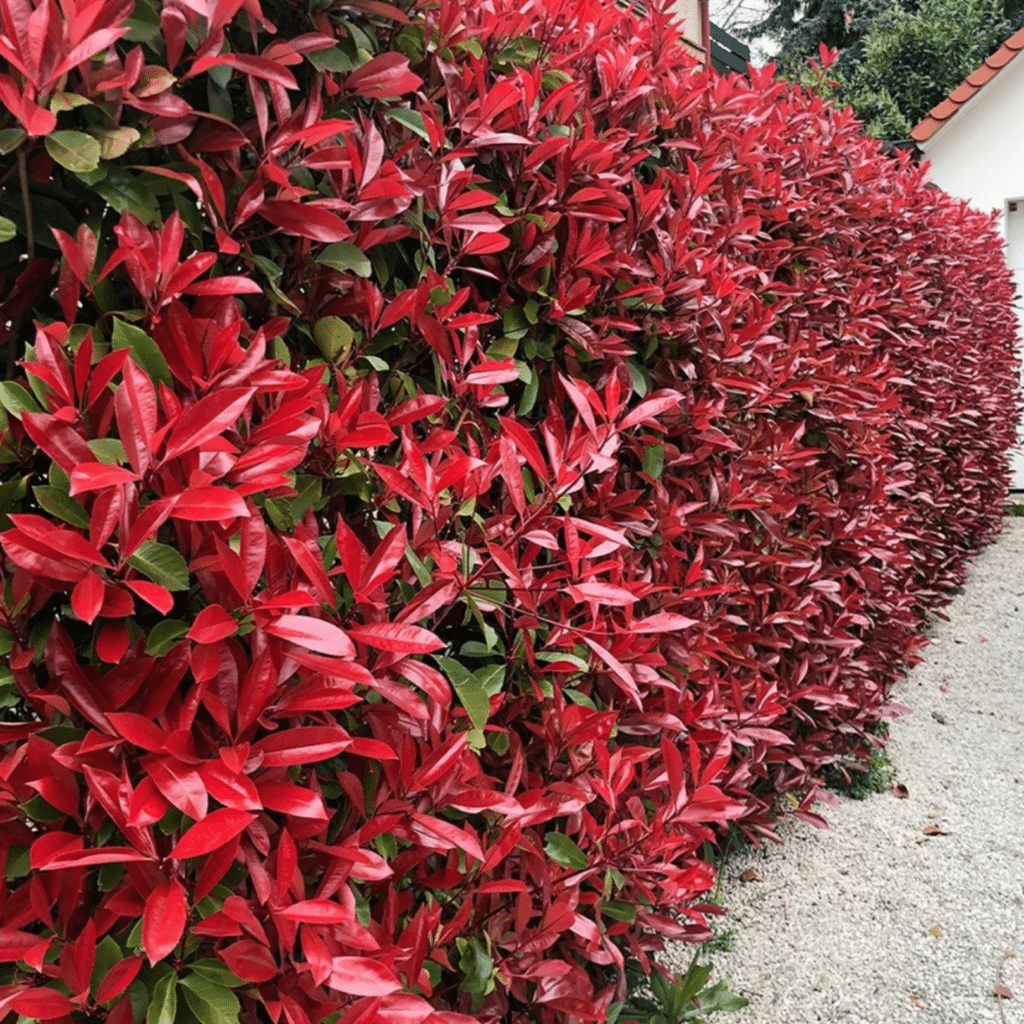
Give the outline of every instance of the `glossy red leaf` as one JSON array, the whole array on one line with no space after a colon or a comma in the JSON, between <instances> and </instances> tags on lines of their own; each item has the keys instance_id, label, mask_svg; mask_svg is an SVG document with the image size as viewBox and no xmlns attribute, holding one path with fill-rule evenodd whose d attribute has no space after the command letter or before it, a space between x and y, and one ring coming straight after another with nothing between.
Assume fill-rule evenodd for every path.
<instances>
[{"instance_id":1,"label":"glossy red leaf","mask_svg":"<svg viewBox=\"0 0 1024 1024\"><path fill-rule=\"evenodd\" d=\"M253 744L252 749L262 754L262 764L266 767L283 767L326 760L335 756L348 748L354 742L343 728L326 726L320 727L293 727L268 736Z\"/></svg>"},{"instance_id":2,"label":"glossy red leaf","mask_svg":"<svg viewBox=\"0 0 1024 1024\"><path fill-rule=\"evenodd\" d=\"M243 832L256 818L255 814L231 808L222 808L211 812L202 820L193 825L179 840L170 853L173 858L181 860L209 853L230 842Z\"/></svg>"},{"instance_id":3,"label":"glossy red leaf","mask_svg":"<svg viewBox=\"0 0 1024 1024\"><path fill-rule=\"evenodd\" d=\"M421 654L433 652L444 647L445 643L429 630L419 627L401 623L354 624L348 627L349 636L358 641L388 652L406 654Z\"/></svg>"},{"instance_id":4,"label":"glossy red leaf","mask_svg":"<svg viewBox=\"0 0 1024 1024\"><path fill-rule=\"evenodd\" d=\"M271 981L278 975L280 968L267 948L251 939L242 939L221 949L218 955L235 975L245 981L255 983Z\"/></svg>"},{"instance_id":5,"label":"glossy red leaf","mask_svg":"<svg viewBox=\"0 0 1024 1024\"><path fill-rule=\"evenodd\" d=\"M330 988L342 993L359 996L382 996L400 990L401 984L393 972L381 962L364 957L338 956L332 958L332 971L326 983Z\"/></svg>"},{"instance_id":6,"label":"glossy red leaf","mask_svg":"<svg viewBox=\"0 0 1024 1024\"><path fill-rule=\"evenodd\" d=\"M87 623L92 624L99 614L104 602L105 586L100 576L93 572L89 572L76 584L71 594L71 605L77 616Z\"/></svg>"},{"instance_id":7,"label":"glossy red leaf","mask_svg":"<svg viewBox=\"0 0 1024 1024\"><path fill-rule=\"evenodd\" d=\"M328 925L346 923L353 919L352 912L334 901L322 899L311 899L297 902L278 911L277 916L283 919L307 924L322 925Z\"/></svg>"},{"instance_id":8,"label":"glossy red leaf","mask_svg":"<svg viewBox=\"0 0 1024 1024\"><path fill-rule=\"evenodd\" d=\"M173 951L181 939L188 919L189 908L186 891L177 879L170 879L153 890L147 899L142 921L142 944L151 967Z\"/></svg>"},{"instance_id":9,"label":"glossy red leaf","mask_svg":"<svg viewBox=\"0 0 1024 1024\"><path fill-rule=\"evenodd\" d=\"M39 987L24 990L9 999L8 1006L22 1016L39 1020L50 1020L68 1016L76 1007L67 996L53 988Z\"/></svg>"},{"instance_id":10,"label":"glossy red leaf","mask_svg":"<svg viewBox=\"0 0 1024 1024\"><path fill-rule=\"evenodd\" d=\"M201 610L187 634L188 638L202 644L211 644L224 639L235 633L238 627L238 621L228 614L220 604L212 604Z\"/></svg>"},{"instance_id":11,"label":"glossy red leaf","mask_svg":"<svg viewBox=\"0 0 1024 1024\"><path fill-rule=\"evenodd\" d=\"M101 1003L106 1002L115 998L128 987L138 974L144 962L143 958L138 956L128 956L114 964L101 980L96 992L96 1002Z\"/></svg>"},{"instance_id":12,"label":"glossy red leaf","mask_svg":"<svg viewBox=\"0 0 1024 1024\"><path fill-rule=\"evenodd\" d=\"M249 511L242 497L234 491L224 488L212 486L203 486L188 490L176 496L171 507L170 516L175 519L200 522L224 520L249 516Z\"/></svg>"},{"instance_id":13,"label":"glossy red leaf","mask_svg":"<svg viewBox=\"0 0 1024 1024\"><path fill-rule=\"evenodd\" d=\"M356 653L354 645L346 633L332 623L309 616L287 614L281 616L264 628L271 635L318 653L344 658L354 658Z\"/></svg>"},{"instance_id":14,"label":"glossy red leaf","mask_svg":"<svg viewBox=\"0 0 1024 1024\"><path fill-rule=\"evenodd\" d=\"M103 463L93 462L79 465L72 469L70 476L71 480L70 494L74 496L83 493L121 485L138 481L140 477L136 474L118 466Z\"/></svg>"}]
</instances>

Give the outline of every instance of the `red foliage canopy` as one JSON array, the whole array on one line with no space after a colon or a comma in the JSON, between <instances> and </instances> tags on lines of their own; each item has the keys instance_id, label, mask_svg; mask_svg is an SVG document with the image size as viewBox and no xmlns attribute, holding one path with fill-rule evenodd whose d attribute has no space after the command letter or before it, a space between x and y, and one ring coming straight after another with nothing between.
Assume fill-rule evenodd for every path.
<instances>
[{"instance_id":1,"label":"red foliage canopy","mask_svg":"<svg viewBox=\"0 0 1024 1024\"><path fill-rule=\"evenodd\" d=\"M991 220L931 188L905 157L891 159L844 113L761 72L730 80L695 70L668 18L593 1L391 4L356 0L315 13L281 0L142 0L129 4L0 0L5 215L3 330L25 376L0 386L7 421L2 452L4 719L0 724L0 842L7 880L0 894L0 1012L69 1022L77 1011L108 1022L214 1020L341 1023L602 1020L624 996L627 959L647 969L664 939L704 940L713 874L700 849L732 826L763 836L787 805L809 818L821 766L861 748L920 639L921 618L962 580L967 553L997 530L1017 409L1012 287Z\"/></svg>"}]
</instances>

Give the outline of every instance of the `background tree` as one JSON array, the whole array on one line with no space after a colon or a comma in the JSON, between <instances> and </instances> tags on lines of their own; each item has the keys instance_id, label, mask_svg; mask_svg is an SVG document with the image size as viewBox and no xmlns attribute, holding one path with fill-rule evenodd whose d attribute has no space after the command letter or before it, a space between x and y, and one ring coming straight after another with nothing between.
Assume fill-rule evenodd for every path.
<instances>
[{"instance_id":1,"label":"background tree","mask_svg":"<svg viewBox=\"0 0 1024 1024\"><path fill-rule=\"evenodd\" d=\"M923 0L915 12L896 5L872 23L861 44L863 54L840 93L841 99L851 104L872 134L891 141L906 139L913 126L991 54L1013 30L1000 0Z\"/></svg>"},{"instance_id":2,"label":"background tree","mask_svg":"<svg viewBox=\"0 0 1024 1024\"><path fill-rule=\"evenodd\" d=\"M870 82L881 79L879 88L897 85L889 94L906 118L913 104L896 98L898 94L936 94L933 86L921 87L924 76L934 83L950 81L947 92L975 68L1024 19L1024 0L947 0L938 4L913 0L779 0L766 8L763 17L745 26L737 23L735 30L746 38L767 37L779 46L776 59L783 74L800 74L806 58L815 56L821 43L841 52L832 72L849 82L864 62L873 64L872 79L861 79L858 88L868 89ZM889 104L883 92L878 93L873 117L878 117ZM913 82L904 90L896 80L905 73Z\"/></svg>"}]
</instances>

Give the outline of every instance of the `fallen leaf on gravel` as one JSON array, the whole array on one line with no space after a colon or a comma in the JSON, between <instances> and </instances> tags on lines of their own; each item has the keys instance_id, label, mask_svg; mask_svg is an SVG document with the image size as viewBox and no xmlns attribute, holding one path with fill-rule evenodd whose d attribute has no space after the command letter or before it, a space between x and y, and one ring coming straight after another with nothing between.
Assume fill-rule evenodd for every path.
<instances>
[{"instance_id":1,"label":"fallen leaf on gravel","mask_svg":"<svg viewBox=\"0 0 1024 1024\"><path fill-rule=\"evenodd\" d=\"M927 1009L927 1006L915 995L911 994L910 999L916 1008L923 1010Z\"/></svg>"},{"instance_id":2,"label":"fallen leaf on gravel","mask_svg":"<svg viewBox=\"0 0 1024 1024\"><path fill-rule=\"evenodd\" d=\"M981 643L988 643L990 639L986 636L979 636L978 638L978 642Z\"/></svg>"},{"instance_id":3,"label":"fallen leaf on gravel","mask_svg":"<svg viewBox=\"0 0 1024 1024\"><path fill-rule=\"evenodd\" d=\"M924 827L923 834L927 836L947 835L951 834L946 830L944 830L941 826L932 824Z\"/></svg>"},{"instance_id":4,"label":"fallen leaf on gravel","mask_svg":"<svg viewBox=\"0 0 1024 1024\"><path fill-rule=\"evenodd\" d=\"M947 693L948 691L948 687L946 683L945 682L941 684L939 688L942 693Z\"/></svg>"},{"instance_id":5,"label":"fallen leaf on gravel","mask_svg":"<svg viewBox=\"0 0 1024 1024\"><path fill-rule=\"evenodd\" d=\"M754 868L749 868L740 873L740 880L746 883L758 881L763 881L762 877Z\"/></svg>"},{"instance_id":6,"label":"fallen leaf on gravel","mask_svg":"<svg viewBox=\"0 0 1024 1024\"><path fill-rule=\"evenodd\" d=\"M900 782L893 785L892 789L894 796L900 799L907 799L909 796L909 792L906 786Z\"/></svg>"},{"instance_id":7,"label":"fallen leaf on gravel","mask_svg":"<svg viewBox=\"0 0 1024 1024\"><path fill-rule=\"evenodd\" d=\"M1014 998L1011 990L1007 986L1000 984L996 984L993 988L992 993L994 997L1005 999L1010 999Z\"/></svg>"},{"instance_id":8,"label":"fallen leaf on gravel","mask_svg":"<svg viewBox=\"0 0 1024 1024\"><path fill-rule=\"evenodd\" d=\"M929 930L929 934L936 938L942 938L944 934L940 926L936 924L932 926Z\"/></svg>"}]
</instances>

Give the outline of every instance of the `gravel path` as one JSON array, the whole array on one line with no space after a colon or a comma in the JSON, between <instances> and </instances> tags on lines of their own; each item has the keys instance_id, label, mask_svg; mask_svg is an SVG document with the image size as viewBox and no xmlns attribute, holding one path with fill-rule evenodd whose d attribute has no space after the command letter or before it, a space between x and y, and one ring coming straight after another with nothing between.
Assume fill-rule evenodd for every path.
<instances>
[{"instance_id":1,"label":"gravel path","mask_svg":"<svg viewBox=\"0 0 1024 1024\"><path fill-rule=\"evenodd\" d=\"M721 896L730 911L722 927L735 927L735 951L715 954L716 974L751 1001L746 1011L712 1017L723 1024L984 1024L1024 1024L1024 537L1024 519L1009 519L1001 537L977 557L967 589L948 607L949 622L937 622L924 661L893 694L915 712L892 723L889 751L909 794L905 800L888 793L823 809L832 826L823 832L793 821L783 826L784 846L736 853L726 867ZM692 949L676 946L666 958L685 970ZM1004 985L1015 998L996 998L995 985Z\"/></svg>"}]
</instances>

